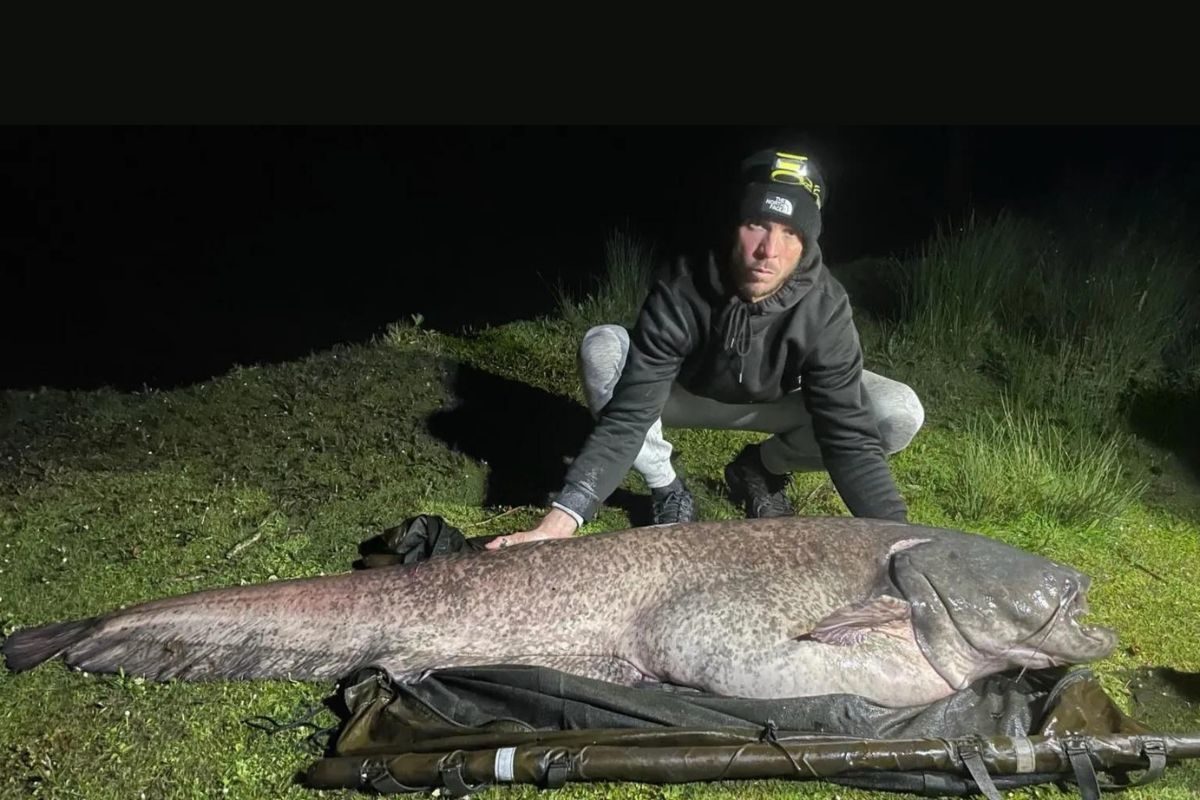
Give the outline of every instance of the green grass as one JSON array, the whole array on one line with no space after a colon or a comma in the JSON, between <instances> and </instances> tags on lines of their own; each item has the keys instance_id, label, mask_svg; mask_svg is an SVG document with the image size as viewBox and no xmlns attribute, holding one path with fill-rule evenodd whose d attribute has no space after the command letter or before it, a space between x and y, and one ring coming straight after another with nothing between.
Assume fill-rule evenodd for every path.
<instances>
[{"instance_id":1,"label":"green grass","mask_svg":"<svg viewBox=\"0 0 1200 800\"><path fill-rule=\"evenodd\" d=\"M452 336L425 329L419 319L397 322L375 343L332 350L280 366L241 368L202 384L170 392L9 392L0 397L0 626L5 631L200 588L345 571L357 556L357 543L416 513L440 514L470 535L521 529L541 518L539 506L487 507L484 499L498 468L430 434L426 420L454 406L454 375L459 364L581 407L574 353L581 328L597 322L633 321L653 251L627 237L609 243L610 279L581 302L564 299L557 316ZM887 321L859 315L868 367L913 385L926 405L926 428L891 464L914 521L974 530L1073 564L1093 576L1092 617L1119 630L1122 644L1096 670L1116 701L1130 711L1132 671L1150 666L1200 672L1200 603L1193 598L1200 574L1200 492L1179 460L1129 429L1127 407L1167 383L1186 389L1196 370L1187 327L1161 322L1177 309L1178 287L1153 280L1150 266L1174 276L1189 275L1185 252L1129 234L1125 249L1067 242L1024 220L1006 216L945 233L910 259L880 262L906 300ZM0 798L361 797L303 789L293 779L313 758L300 744L309 729L267 735L242 723L255 715L291 720L329 695L332 686L282 683L155 684L125 677L71 674L56 662L19 675L0 675ZM705 518L738 517L721 490L721 468L754 433L668 430ZM724 786L577 785L552 794L569 797L751 797L878 798L888 796L816 783L768 781ZM824 474L800 475L790 491L802 514L847 514ZM1125 793L1128 798L1200 798L1196 768L1173 768L1164 782ZM625 511L608 506L583 534L629 525ZM1016 798L1075 796L1047 787L1007 795ZM1179 725L1200 732L1198 712L1179 706ZM1124 274L1129 260L1156 248L1157 260ZM517 787L480 796L541 797L533 788ZM324 710L312 721L330 726L334 715ZM622 487L645 491L635 475Z\"/></svg>"},{"instance_id":2,"label":"green grass","mask_svg":"<svg viewBox=\"0 0 1200 800\"><path fill-rule=\"evenodd\" d=\"M938 230L917 257L903 263L900 284L901 313L913 335L934 349L946 351L976 348L991 335L1009 325L1013 306L1026 307L1025 289L1034 284L1045 257L1044 233L1032 222L1006 215L982 223L973 215L956 231Z\"/></svg>"},{"instance_id":3,"label":"green grass","mask_svg":"<svg viewBox=\"0 0 1200 800\"><path fill-rule=\"evenodd\" d=\"M1034 411L1017 412L1003 402L999 413L985 412L968 424L963 432L964 444L956 460L955 471L946 477L945 507L959 525L975 525L991 520L1008 524L1034 512L1058 524L1088 530L1103 527L1105 523L1120 517L1143 493L1146 482L1129 476L1121 461L1121 451L1127 444L1127 438L1095 438L1062 426Z\"/></svg>"},{"instance_id":4,"label":"green grass","mask_svg":"<svg viewBox=\"0 0 1200 800\"><path fill-rule=\"evenodd\" d=\"M636 321L637 313L651 286L652 277L657 269L655 248L624 227L610 233L605 245L606 256L604 274L593 281L592 290L580 298L561 284L554 291L558 317L567 322L573 330L581 332L594 325L612 323L630 326Z\"/></svg>"}]
</instances>

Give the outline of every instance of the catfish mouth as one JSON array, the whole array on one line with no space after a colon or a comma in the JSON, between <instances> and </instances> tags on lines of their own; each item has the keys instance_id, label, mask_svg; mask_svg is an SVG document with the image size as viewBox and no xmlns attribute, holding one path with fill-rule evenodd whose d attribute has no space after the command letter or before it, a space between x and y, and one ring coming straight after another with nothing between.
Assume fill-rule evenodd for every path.
<instances>
[{"instance_id":1,"label":"catfish mouth","mask_svg":"<svg viewBox=\"0 0 1200 800\"><path fill-rule=\"evenodd\" d=\"M1003 651L1000 655L1024 664L1028 667L1049 667L1072 663L1083 663L1106 657L1117 645L1117 636L1114 630L1105 626L1084 624L1081 620L1090 610L1086 595L1091 582L1088 578L1082 577L1071 584L1046 622L1023 640Z\"/></svg>"},{"instance_id":2,"label":"catfish mouth","mask_svg":"<svg viewBox=\"0 0 1200 800\"><path fill-rule=\"evenodd\" d=\"M942 586L929 574L910 575L904 582L904 593L914 604L914 625L918 643L933 667L953 687L962 688L982 676L1010 669L1042 669L1077 663L1087 663L1107 656L1116 647L1117 637L1111 629L1080 624L1089 609L1085 595L1090 581L1084 576L1073 575L1064 582L1058 581L1059 590L1042 605L1032 599L1015 596L976 603ZM1051 587L1043 583L1043 591Z\"/></svg>"}]
</instances>

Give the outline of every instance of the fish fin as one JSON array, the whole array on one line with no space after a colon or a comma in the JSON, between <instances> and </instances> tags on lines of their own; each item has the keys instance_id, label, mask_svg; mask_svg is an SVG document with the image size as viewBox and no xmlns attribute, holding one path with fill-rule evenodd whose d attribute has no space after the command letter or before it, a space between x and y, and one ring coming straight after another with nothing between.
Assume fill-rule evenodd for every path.
<instances>
[{"instance_id":1,"label":"fish fin","mask_svg":"<svg viewBox=\"0 0 1200 800\"><path fill-rule=\"evenodd\" d=\"M892 544L888 551L887 556L889 559L897 553L918 545L930 542L931 540L927 538L906 538L898 541Z\"/></svg>"},{"instance_id":2,"label":"fish fin","mask_svg":"<svg viewBox=\"0 0 1200 800\"><path fill-rule=\"evenodd\" d=\"M192 640L179 636L141 636L138 632L117 631L93 634L64 653L64 658L69 667L92 673L115 673L119 671L157 681L181 680L200 681L219 679L245 680L254 679L334 680L356 668L359 662L352 653L341 653L323 649L276 647L258 645L254 631L242 639L224 641Z\"/></svg>"},{"instance_id":3,"label":"fish fin","mask_svg":"<svg viewBox=\"0 0 1200 800\"><path fill-rule=\"evenodd\" d=\"M46 661L60 656L68 668L96 674L124 672L129 675L162 681L171 679L202 680L216 678L246 679L251 678L336 678L353 665L351 658L298 648L267 647L259 644L257 631L239 633L231 628L191 639L166 626L140 625L135 614L123 614L117 617L101 616L75 621L53 623L34 628L20 630L8 637L0 648L9 669L15 672L31 669Z\"/></svg>"},{"instance_id":4,"label":"fish fin","mask_svg":"<svg viewBox=\"0 0 1200 800\"><path fill-rule=\"evenodd\" d=\"M7 637L0 649L3 653L8 669L14 672L26 671L61 654L65 650L85 639L99 622L99 618L94 617L81 620L52 623L36 627L19 630Z\"/></svg>"},{"instance_id":5,"label":"fish fin","mask_svg":"<svg viewBox=\"0 0 1200 800\"><path fill-rule=\"evenodd\" d=\"M870 632L890 633L903 627L909 621L911 611L909 603L889 595L878 595L867 600L840 608L819 621L811 630L796 638L814 640L822 643L845 646L860 644Z\"/></svg>"},{"instance_id":6,"label":"fish fin","mask_svg":"<svg viewBox=\"0 0 1200 800\"><path fill-rule=\"evenodd\" d=\"M576 676L630 687L646 681L656 681L655 676L645 673L627 660L616 656L602 655L485 654L438 656L431 654L410 654L386 654L372 659L364 666L385 671L397 683L419 683L435 672L448 669L483 667L518 666L540 667L570 674Z\"/></svg>"}]
</instances>

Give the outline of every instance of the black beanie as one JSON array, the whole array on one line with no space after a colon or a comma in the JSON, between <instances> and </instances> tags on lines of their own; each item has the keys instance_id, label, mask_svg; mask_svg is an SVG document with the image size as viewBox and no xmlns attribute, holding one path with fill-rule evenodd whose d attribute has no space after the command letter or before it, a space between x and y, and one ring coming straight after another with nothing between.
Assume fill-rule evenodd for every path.
<instances>
[{"instance_id":1,"label":"black beanie","mask_svg":"<svg viewBox=\"0 0 1200 800\"><path fill-rule=\"evenodd\" d=\"M741 166L742 194L740 209L741 220L767 218L791 225L801 233L806 242L815 243L821 233L821 212L827 201L828 190L820 170L812 157L802 149L764 149L745 159Z\"/></svg>"}]
</instances>

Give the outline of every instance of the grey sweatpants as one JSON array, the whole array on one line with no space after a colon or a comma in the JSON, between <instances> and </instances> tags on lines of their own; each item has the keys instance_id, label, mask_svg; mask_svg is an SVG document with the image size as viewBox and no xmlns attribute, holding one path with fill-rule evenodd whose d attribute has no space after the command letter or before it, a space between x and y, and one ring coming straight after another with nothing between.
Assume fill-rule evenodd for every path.
<instances>
[{"instance_id":1,"label":"grey sweatpants","mask_svg":"<svg viewBox=\"0 0 1200 800\"><path fill-rule=\"evenodd\" d=\"M777 474L823 470L823 462L812 428L812 421L798 390L773 403L727 404L694 395L675 383L661 416L650 428L633 465L651 488L666 486L677 477L669 459L674 448L663 437L662 427L748 430L774 434L762 443L761 455L766 469ZM585 396L593 416L610 400L627 358L630 338L625 328L618 325L599 325L588 330L582 339L578 355ZM863 382L870 409L878 425L885 452L891 454L906 448L923 423L924 411L919 398L909 386L864 369Z\"/></svg>"}]
</instances>

